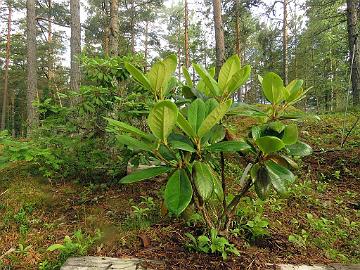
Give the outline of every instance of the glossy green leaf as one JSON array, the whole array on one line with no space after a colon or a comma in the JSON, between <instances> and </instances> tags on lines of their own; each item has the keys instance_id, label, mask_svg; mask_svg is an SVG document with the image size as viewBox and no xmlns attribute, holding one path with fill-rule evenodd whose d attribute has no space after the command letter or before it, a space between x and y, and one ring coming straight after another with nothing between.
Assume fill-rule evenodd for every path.
<instances>
[{"instance_id":1,"label":"glossy green leaf","mask_svg":"<svg viewBox=\"0 0 360 270\"><path fill-rule=\"evenodd\" d=\"M150 90L152 89L150 83L150 82L146 76L138 69L131 64L129 63L125 63L125 66L127 70L145 89Z\"/></svg>"},{"instance_id":2,"label":"glossy green leaf","mask_svg":"<svg viewBox=\"0 0 360 270\"><path fill-rule=\"evenodd\" d=\"M296 124L290 124L285 127L283 136L282 137L282 141L287 145L291 145L297 142L298 138L298 129Z\"/></svg>"},{"instance_id":3,"label":"glossy green leaf","mask_svg":"<svg viewBox=\"0 0 360 270\"><path fill-rule=\"evenodd\" d=\"M191 76L188 70L185 66L182 66L183 75L184 75L186 81L187 87L188 85L191 89L193 87L193 83L191 77Z\"/></svg>"},{"instance_id":4,"label":"glossy green leaf","mask_svg":"<svg viewBox=\"0 0 360 270\"><path fill-rule=\"evenodd\" d=\"M312 148L308 145L302 142L297 142L297 143L290 145L289 144L286 148L288 152L291 156L298 156L302 157L303 156L307 156L313 153Z\"/></svg>"},{"instance_id":5,"label":"glossy green leaf","mask_svg":"<svg viewBox=\"0 0 360 270\"><path fill-rule=\"evenodd\" d=\"M218 81L219 88L223 91L225 90L228 83L232 78L234 74L238 73L238 72L241 68L241 62L239 56L236 54L227 59L227 60L223 65L220 70Z\"/></svg>"},{"instance_id":6,"label":"glossy green leaf","mask_svg":"<svg viewBox=\"0 0 360 270\"><path fill-rule=\"evenodd\" d=\"M193 66L196 71L201 78L204 82L207 88L209 88L210 92L214 95L212 96L217 96L221 95L221 91L217 83L211 75L204 69L199 65L194 63Z\"/></svg>"},{"instance_id":7,"label":"glossy green leaf","mask_svg":"<svg viewBox=\"0 0 360 270\"><path fill-rule=\"evenodd\" d=\"M159 95L161 94L166 76L166 66L160 61L159 61L155 63L147 74L147 77L150 83L151 87L151 88L157 96L161 96Z\"/></svg>"},{"instance_id":8,"label":"glossy green leaf","mask_svg":"<svg viewBox=\"0 0 360 270\"><path fill-rule=\"evenodd\" d=\"M185 134L189 136L190 138L194 138L196 135L195 131L193 129L190 124L182 114L179 111L177 121L177 125L183 130Z\"/></svg>"},{"instance_id":9,"label":"glossy green leaf","mask_svg":"<svg viewBox=\"0 0 360 270\"><path fill-rule=\"evenodd\" d=\"M293 173L291 171L284 167L278 164L271 160L269 160L265 162L265 165L272 184L274 186L275 190L279 192L280 193L284 193L287 191L287 187L289 183L293 183L295 181L295 177Z\"/></svg>"},{"instance_id":10,"label":"glossy green leaf","mask_svg":"<svg viewBox=\"0 0 360 270\"><path fill-rule=\"evenodd\" d=\"M286 125L279 121L275 121L277 122L272 122L268 124L268 127L273 130L277 132L278 133L280 133L285 129Z\"/></svg>"},{"instance_id":11,"label":"glossy green leaf","mask_svg":"<svg viewBox=\"0 0 360 270\"><path fill-rule=\"evenodd\" d=\"M271 182L266 169L258 164L256 164L251 168L250 173L251 178L254 183L255 191L258 196L261 200L265 200L268 195L271 186Z\"/></svg>"},{"instance_id":12,"label":"glossy green leaf","mask_svg":"<svg viewBox=\"0 0 360 270\"><path fill-rule=\"evenodd\" d=\"M119 143L124 144L129 146L135 150L141 150L148 151L152 151L153 149L150 145L142 141L136 139L127 135L117 135L116 137Z\"/></svg>"},{"instance_id":13,"label":"glossy green leaf","mask_svg":"<svg viewBox=\"0 0 360 270\"><path fill-rule=\"evenodd\" d=\"M205 102L206 110L205 116L206 114L206 116L210 114L219 104L219 103L215 98L211 98L209 99Z\"/></svg>"},{"instance_id":14,"label":"glossy green leaf","mask_svg":"<svg viewBox=\"0 0 360 270\"><path fill-rule=\"evenodd\" d=\"M269 101L274 104L278 104L282 101L283 97L284 87L282 79L276 74L272 72L268 72L263 78L262 83L263 92L268 101Z\"/></svg>"},{"instance_id":15,"label":"glossy green leaf","mask_svg":"<svg viewBox=\"0 0 360 270\"><path fill-rule=\"evenodd\" d=\"M124 177L120 180L120 183L124 184L133 183L149 179L163 174L168 172L172 170L172 168L168 167L154 167L152 168L145 169L137 171L136 171Z\"/></svg>"},{"instance_id":16,"label":"glossy green leaf","mask_svg":"<svg viewBox=\"0 0 360 270\"><path fill-rule=\"evenodd\" d=\"M104 117L108 122L110 126L117 128L125 132L128 132L134 135L139 136L143 138L148 138L148 135L144 132L137 128L122 122L112 119Z\"/></svg>"},{"instance_id":17,"label":"glossy green leaf","mask_svg":"<svg viewBox=\"0 0 360 270\"><path fill-rule=\"evenodd\" d=\"M214 184L213 192L212 197L215 196L218 201L222 202L224 198L224 193L221 180L218 174L210 167L209 166L212 176L212 180Z\"/></svg>"},{"instance_id":18,"label":"glossy green leaf","mask_svg":"<svg viewBox=\"0 0 360 270\"><path fill-rule=\"evenodd\" d=\"M171 144L173 148L177 149L182 150L193 153L194 152L196 152L196 149L195 151L194 146L189 144L185 142L179 141L173 140L175 141L171 141Z\"/></svg>"},{"instance_id":19,"label":"glossy green leaf","mask_svg":"<svg viewBox=\"0 0 360 270\"><path fill-rule=\"evenodd\" d=\"M209 139L210 144L214 144L219 142L223 140L225 137L225 129L222 125L218 124L214 126L211 131L211 135Z\"/></svg>"},{"instance_id":20,"label":"glossy green leaf","mask_svg":"<svg viewBox=\"0 0 360 270\"><path fill-rule=\"evenodd\" d=\"M164 64L165 68L165 75L163 85L163 91L166 90L168 90L169 87L167 86L172 82L174 86L177 82L177 80L176 79L172 79L172 75L175 71L177 67L177 56L174 54L172 54L168 56L161 62ZM165 94L165 92L162 93Z\"/></svg>"},{"instance_id":21,"label":"glossy green leaf","mask_svg":"<svg viewBox=\"0 0 360 270\"><path fill-rule=\"evenodd\" d=\"M285 147L285 145L282 141L282 140L276 137L272 136L264 136L264 137L257 138L255 142L259 148L263 153L267 154L278 151Z\"/></svg>"},{"instance_id":22,"label":"glossy green leaf","mask_svg":"<svg viewBox=\"0 0 360 270\"><path fill-rule=\"evenodd\" d=\"M232 103L232 100L226 100L228 101L219 104L204 120L199 128L197 133L200 138L204 136L205 134L211 130L213 126L219 122L224 116L230 107Z\"/></svg>"},{"instance_id":23,"label":"glossy green leaf","mask_svg":"<svg viewBox=\"0 0 360 270\"><path fill-rule=\"evenodd\" d=\"M212 175L208 164L201 162L195 161L193 164L193 178L196 189L199 194L205 201L209 199L213 192L214 188L214 183L212 179Z\"/></svg>"},{"instance_id":24,"label":"glossy green leaf","mask_svg":"<svg viewBox=\"0 0 360 270\"><path fill-rule=\"evenodd\" d=\"M200 126L204 120L205 119L206 107L204 101L201 99L197 99L191 103L188 109L188 121L194 131L197 132Z\"/></svg>"},{"instance_id":25,"label":"glossy green leaf","mask_svg":"<svg viewBox=\"0 0 360 270\"><path fill-rule=\"evenodd\" d=\"M226 92L227 94L231 94L237 90L249 79L251 71L251 67L248 65L247 65L244 67L235 74L232 76L231 80L227 83L226 88Z\"/></svg>"},{"instance_id":26,"label":"glossy green leaf","mask_svg":"<svg viewBox=\"0 0 360 270\"><path fill-rule=\"evenodd\" d=\"M263 128L259 126L253 126L251 129L251 134L252 138L256 140L260 138L262 136Z\"/></svg>"},{"instance_id":27,"label":"glossy green leaf","mask_svg":"<svg viewBox=\"0 0 360 270\"><path fill-rule=\"evenodd\" d=\"M166 186L164 195L165 203L170 212L171 212L178 216L184 211L191 201L193 192L192 188L191 183L186 173L183 169L179 169L174 172L170 177L168 181Z\"/></svg>"},{"instance_id":28,"label":"glossy green leaf","mask_svg":"<svg viewBox=\"0 0 360 270\"><path fill-rule=\"evenodd\" d=\"M234 152L243 151L251 149L251 146L244 141L224 141L215 144L209 145L211 146L206 147L206 150L212 152Z\"/></svg>"},{"instance_id":29,"label":"glossy green leaf","mask_svg":"<svg viewBox=\"0 0 360 270\"><path fill-rule=\"evenodd\" d=\"M163 141L165 141L173 129L177 122L178 114L178 110L175 104L169 100L165 100L157 103L152 109L149 114L148 119L148 124L150 129L157 138Z\"/></svg>"},{"instance_id":30,"label":"glossy green leaf","mask_svg":"<svg viewBox=\"0 0 360 270\"><path fill-rule=\"evenodd\" d=\"M291 102L292 101L298 96L299 92L300 91L303 84L303 80L294 80L288 84L285 89L285 99L287 102Z\"/></svg>"}]
</instances>

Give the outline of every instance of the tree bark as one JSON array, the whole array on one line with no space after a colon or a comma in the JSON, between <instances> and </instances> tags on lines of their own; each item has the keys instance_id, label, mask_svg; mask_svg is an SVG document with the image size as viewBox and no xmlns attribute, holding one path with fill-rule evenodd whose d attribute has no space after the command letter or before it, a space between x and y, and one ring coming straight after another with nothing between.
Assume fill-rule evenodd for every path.
<instances>
[{"instance_id":1,"label":"tree bark","mask_svg":"<svg viewBox=\"0 0 360 270\"><path fill-rule=\"evenodd\" d=\"M360 92L360 45L359 28L359 24L358 19L360 11L360 4L358 0L347 0L347 21L348 37L350 56L350 63L351 75L352 89L353 105L360 105L360 96L359 98Z\"/></svg>"},{"instance_id":2,"label":"tree bark","mask_svg":"<svg viewBox=\"0 0 360 270\"><path fill-rule=\"evenodd\" d=\"M144 49L144 72L147 72L148 58L148 38L149 32L148 30L149 26L149 22L150 21L146 20L145 25L145 32Z\"/></svg>"},{"instance_id":3,"label":"tree bark","mask_svg":"<svg viewBox=\"0 0 360 270\"><path fill-rule=\"evenodd\" d=\"M283 0L283 66L284 80L286 86L288 83L288 0Z\"/></svg>"},{"instance_id":4,"label":"tree bark","mask_svg":"<svg viewBox=\"0 0 360 270\"><path fill-rule=\"evenodd\" d=\"M185 56L185 65L187 69L190 65L190 61L189 44L189 33L188 29L189 25L188 4L188 2L189 1L185 0L184 9L184 38Z\"/></svg>"},{"instance_id":5,"label":"tree bark","mask_svg":"<svg viewBox=\"0 0 360 270\"><path fill-rule=\"evenodd\" d=\"M37 68L36 45L36 19L35 0L27 0L26 4L27 8L27 120L29 128L28 129L28 135L31 134L32 128L38 124L38 115L33 103L37 98Z\"/></svg>"},{"instance_id":6,"label":"tree bark","mask_svg":"<svg viewBox=\"0 0 360 270\"><path fill-rule=\"evenodd\" d=\"M241 51L240 34L240 16L239 12L240 4L240 0L236 0L235 5L235 14L236 18L235 25L236 41L235 48L236 53L240 58L241 56Z\"/></svg>"},{"instance_id":7,"label":"tree bark","mask_svg":"<svg viewBox=\"0 0 360 270\"><path fill-rule=\"evenodd\" d=\"M131 0L131 17L130 22L131 40L131 53L135 54L135 5L134 0Z\"/></svg>"},{"instance_id":8,"label":"tree bark","mask_svg":"<svg viewBox=\"0 0 360 270\"><path fill-rule=\"evenodd\" d=\"M49 88L51 92L55 101L55 97L56 98L53 92L54 69L54 58L53 43L52 36L53 38L52 27L52 0L48 0L48 48L48 82Z\"/></svg>"},{"instance_id":9,"label":"tree bark","mask_svg":"<svg viewBox=\"0 0 360 270\"><path fill-rule=\"evenodd\" d=\"M11 38L11 34L12 14L12 5L11 1L8 1L8 15L7 28L6 49L5 67L4 76L4 86L2 110L1 123L1 129L5 131L6 125L6 118L8 114L8 93L9 95L8 90L9 70L10 58Z\"/></svg>"},{"instance_id":10,"label":"tree bark","mask_svg":"<svg viewBox=\"0 0 360 270\"><path fill-rule=\"evenodd\" d=\"M221 67L225 60L225 54L224 33L224 28L222 20L222 15L221 0L213 0L213 7L214 23L215 31L216 53L216 77L217 77L220 71Z\"/></svg>"},{"instance_id":11,"label":"tree bark","mask_svg":"<svg viewBox=\"0 0 360 270\"><path fill-rule=\"evenodd\" d=\"M81 37L80 14L80 7L79 0L70 0L71 25L71 37L70 41L71 53L71 59L70 82L70 89L76 92L79 92L81 76L80 71L80 62L79 57L81 53Z\"/></svg>"},{"instance_id":12,"label":"tree bark","mask_svg":"<svg viewBox=\"0 0 360 270\"><path fill-rule=\"evenodd\" d=\"M118 56L119 54L119 44L118 40L119 34L119 21L118 10L119 6L118 4L118 0L111 0L110 7L110 39L109 37L110 45L110 55L113 56Z\"/></svg>"}]
</instances>

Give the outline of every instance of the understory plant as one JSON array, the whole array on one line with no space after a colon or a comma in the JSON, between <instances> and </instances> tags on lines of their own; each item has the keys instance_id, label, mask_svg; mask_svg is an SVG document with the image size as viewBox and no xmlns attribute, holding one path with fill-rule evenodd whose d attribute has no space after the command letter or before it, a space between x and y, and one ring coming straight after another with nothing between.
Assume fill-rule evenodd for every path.
<instances>
[{"instance_id":1,"label":"understory plant","mask_svg":"<svg viewBox=\"0 0 360 270\"><path fill-rule=\"evenodd\" d=\"M183 97L176 99L171 92L178 91L171 82L177 63L176 57L172 55L153 65L149 72L145 74L129 63L124 64L132 77L153 95L155 101L148 114L147 123L148 128L141 130L127 123L109 119L109 130L115 133L119 142L138 154L145 153L154 166L146 169L136 171L120 180L123 185L150 179L163 174L168 175L164 195L165 206L173 214L178 216L193 202L197 211L201 213L208 227L215 229L221 234L227 235L241 198L254 186L256 193L261 199L265 199L273 187L278 193L285 193L288 187L296 178L292 171L297 165L292 157L309 155L312 151L310 146L298 140L298 128L295 120L302 118L305 114L295 112L292 106L304 97L306 92L302 89L303 80L295 80L285 87L279 75L271 72L259 78L263 93L269 103L261 108L245 104L233 104L232 95L249 79L251 68L247 65L241 68L240 59L237 55L230 57L221 68L218 79L214 79L214 72L206 70L198 64L192 64L200 79L198 83L193 82L186 68L182 70L187 81L181 86ZM227 153L235 154L246 163L240 182L233 191L232 200L226 200L229 189L229 183L226 178L225 161ZM234 138L224 124L228 115L240 115L254 118L257 122L250 129L248 136L241 138Z\"/></svg>"}]
</instances>

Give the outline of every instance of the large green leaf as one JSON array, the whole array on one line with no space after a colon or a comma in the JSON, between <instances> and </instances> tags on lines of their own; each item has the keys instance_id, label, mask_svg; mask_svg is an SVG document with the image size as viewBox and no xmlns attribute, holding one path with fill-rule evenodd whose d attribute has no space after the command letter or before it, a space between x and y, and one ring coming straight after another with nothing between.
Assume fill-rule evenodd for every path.
<instances>
[{"instance_id":1,"label":"large green leaf","mask_svg":"<svg viewBox=\"0 0 360 270\"><path fill-rule=\"evenodd\" d=\"M148 119L148 124L151 130L156 137L165 142L167 138L173 129L176 124L178 116L178 110L175 104L169 100L165 100L157 103L152 109L149 114Z\"/></svg>"},{"instance_id":2,"label":"large green leaf","mask_svg":"<svg viewBox=\"0 0 360 270\"><path fill-rule=\"evenodd\" d=\"M183 75L184 75L186 81L187 87L188 85L191 89L193 87L193 83L191 77L191 76L188 70L185 66L182 66Z\"/></svg>"},{"instance_id":3,"label":"large green leaf","mask_svg":"<svg viewBox=\"0 0 360 270\"><path fill-rule=\"evenodd\" d=\"M154 167L152 168L145 169L137 171L136 171L124 177L120 180L120 183L124 184L137 182L149 179L168 172L173 169L169 167Z\"/></svg>"},{"instance_id":4,"label":"large green leaf","mask_svg":"<svg viewBox=\"0 0 360 270\"><path fill-rule=\"evenodd\" d=\"M172 76L172 75L175 71L177 67L177 56L174 54L172 54L168 56L161 62L164 64L165 68L165 76L163 84L163 91L167 90L168 88L169 81L171 81ZM172 81L176 83L177 81L175 80L177 79L173 80ZM161 93L164 95L165 93L166 92Z\"/></svg>"},{"instance_id":5,"label":"large green leaf","mask_svg":"<svg viewBox=\"0 0 360 270\"><path fill-rule=\"evenodd\" d=\"M214 182L212 179L212 174L208 164L201 162L195 161L193 165L193 178L196 189L199 194L205 201L209 199L213 192L214 188Z\"/></svg>"},{"instance_id":6,"label":"large green leaf","mask_svg":"<svg viewBox=\"0 0 360 270\"><path fill-rule=\"evenodd\" d=\"M229 60L227 60L222 66L219 74L218 81L219 88L223 91L225 90L228 83L232 78L234 74L238 73L238 72L241 68L241 62L239 56L236 54L227 59Z\"/></svg>"},{"instance_id":7,"label":"large green leaf","mask_svg":"<svg viewBox=\"0 0 360 270\"><path fill-rule=\"evenodd\" d=\"M278 151L285 147L285 145L282 141L282 140L276 137L272 136L264 136L264 137L257 138L255 142L259 148L263 153L267 154Z\"/></svg>"},{"instance_id":8,"label":"large green leaf","mask_svg":"<svg viewBox=\"0 0 360 270\"><path fill-rule=\"evenodd\" d=\"M291 156L301 156L299 157L306 156L312 154L312 148L308 145L302 142L297 142L297 143L290 145L289 144L286 148Z\"/></svg>"},{"instance_id":9,"label":"large green leaf","mask_svg":"<svg viewBox=\"0 0 360 270\"><path fill-rule=\"evenodd\" d=\"M283 92L285 93L285 99L287 102L291 102L292 101L298 96L299 92L300 91L303 84L303 80L294 80L288 84L285 89L287 91Z\"/></svg>"},{"instance_id":10,"label":"large green leaf","mask_svg":"<svg viewBox=\"0 0 360 270\"><path fill-rule=\"evenodd\" d=\"M150 83L150 82L146 76L138 69L131 64L126 62L125 61L125 66L128 72L143 86L148 90L150 90L152 89Z\"/></svg>"},{"instance_id":11,"label":"large green leaf","mask_svg":"<svg viewBox=\"0 0 360 270\"><path fill-rule=\"evenodd\" d=\"M210 171L212 175L212 180L214 184L214 187L212 197L215 196L218 201L222 202L224 198L224 193L221 180L218 174L209 166Z\"/></svg>"},{"instance_id":12,"label":"large green leaf","mask_svg":"<svg viewBox=\"0 0 360 270\"><path fill-rule=\"evenodd\" d=\"M214 144L220 142L224 139L226 134L225 129L222 125L218 124L212 128L211 132L211 135L209 139L209 143L212 144Z\"/></svg>"},{"instance_id":13,"label":"large green leaf","mask_svg":"<svg viewBox=\"0 0 360 270\"><path fill-rule=\"evenodd\" d=\"M127 135L117 135L116 137L119 142L121 143L129 146L135 150L141 150L148 151L152 151L153 149L150 145L142 141L136 139Z\"/></svg>"},{"instance_id":14,"label":"large green leaf","mask_svg":"<svg viewBox=\"0 0 360 270\"><path fill-rule=\"evenodd\" d=\"M215 98L211 98L209 99L205 102L206 110L205 116L206 114L206 116L210 114L219 104L219 103Z\"/></svg>"},{"instance_id":15,"label":"large green leaf","mask_svg":"<svg viewBox=\"0 0 360 270\"><path fill-rule=\"evenodd\" d=\"M143 138L148 138L148 134L147 134L139 129L130 125L126 124L127 123L122 122L112 119L104 117L108 122L111 127L117 128L123 131L128 132L134 135L139 136Z\"/></svg>"},{"instance_id":16,"label":"large green leaf","mask_svg":"<svg viewBox=\"0 0 360 270\"><path fill-rule=\"evenodd\" d=\"M226 92L227 94L231 94L235 91L239 89L249 78L250 77L251 69L250 65L247 65L244 67L235 74L232 76L231 80L227 83L226 88Z\"/></svg>"},{"instance_id":17,"label":"large green leaf","mask_svg":"<svg viewBox=\"0 0 360 270\"><path fill-rule=\"evenodd\" d=\"M278 133L280 133L285 129L286 125L279 121L274 121L276 122L272 122L268 124L268 127L273 130L277 132Z\"/></svg>"},{"instance_id":18,"label":"large green leaf","mask_svg":"<svg viewBox=\"0 0 360 270\"><path fill-rule=\"evenodd\" d=\"M296 124L290 124L285 127L283 137L282 135L282 140L286 145L290 145L296 143L298 139L298 129Z\"/></svg>"},{"instance_id":19,"label":"large green leaf","mask_svg":"<svg viewBox=\"0 0 360 270\"><path fill-rule=\"evenodd\" d=\"M251 146L244 141L225 141L217 143L216 143L206 147L206 150L212 152L234 152L243 151L251 149Z\"/></svg>"},{"instance_id":20,"label":"large green leaf","mask_svg":"<svg viewBox=\"0 0 360 270\"><path fill-rule=\"evenodd\" d=\"M262 200L266 199L267 196L270 190L271 184L270 186L271 183L267 170L262 166L258 164L254 164L250 171L250 175L254 183L255 191L260 199Z\"/></svg>"},{"instance_id":21,"label":"large green leaf","mask_svg":"<svg viewBox=\"0 0 360 270\"><path fill-rule=\"evenodd\" d=\"M150 83L151 87L151 88L157 96L160 96L163 90L164 83L166 76L166 67L164 63L160 61L159 61L155 63L147 74L147 77Z\"/></svg>"},{"instance_id":22,"label":"large green leaf","mask_svg":"<svg viewBox=\"0 0 360 270\"><path fill-rule=\"evenodd\" d=\"M295 177L293 173L291 171L284 167L276 163L272 160L269 160L264 163L268 172L268 174L271 180L271 182L277 192L281 193L285 193L287 191L287 187L289 183L293 183L295 181Z\"/></svg>"},{"instance_id":23,"label":"large green leaf","mask_svg":"<svg viewBox=\"0 0 360 270\"><path fill-rule=\"evenodd\" d=\"M194 148L194 146L182 141L178 141L175 140L171 141L171 144L173 148L185 151L190 152L192 153L196 151Z\"/></svg>"},{"instance_id":24,"label":"large green leaf","mask_svg":"<svg viewBox=\"0 0 360 270\"><path fill-rule=\"evenodd\" d=\"M204 69L199 65L194 63L193 66L196 71L201 78L204 82L207 88L209 88L209 89L213 96L217 96L221 95L221 91L217 83L211 75Z\"/></svg>"},{"instance_id":25,"label":"large green leaf","mask_svg":"<svg viewBox=\"0 0 360 270\"><path fill-rule=\"evenodd\" d=\"M184 211L191 201L193 192L192 188L191 183L186 173L183 169L179 169L174 172L169 179L166 186L164 195L165 203L170 212L171 212L178 216Z\"/></svg>"},{"instance_id":26,"label":"large green leaf","mask_svg":"<svg viewBox=\"0 0 360 270\"><path fill-rule=\"evenodd\" d=\"M215 109L212 110L212 111L204 120L199 128L197 133L200 138L204 136L205 134L211 130L213 126L219 122L224 116L230 107L232 103L232 100L228 100L225 102L220 103Z\"/></svg>"},{"instance_id":27,"label":"large green leaf","mask_svg":"<svg viewBox=\"0 0 360 270\"><path fill-rule=\"evenodd\" d=\"M284 88L283 82L281 78L276 74L272 72L268 72L263 78L262 82L262 86L264 94L268 101L269 101L274 104L277 104L281 102L283 98Z\"/></svg>"},{"instance_id":28,"label":"large green leaf","mask_svg":"<svg viewBox=\"0 0 360 270\"><path fill-rule=\"evenodd\" d=\"M194 131L197 132L201 124L205 118L206 108L204 101L201 99L197 99L191 103L188 109L188 121Z\"/></svg>"},{"instance_id":29,"label":"large green leaf","mask_svg":"<svg viewBox=\"0 0 360 270\"><path fill-rule=\"evenodd\" d=\"M193 129L190 124L182 114L181 112L178 113L177 124L185 133L187 135L191 138L194 138L196 135L195 131Z\"/></svg>"}]
</instances>

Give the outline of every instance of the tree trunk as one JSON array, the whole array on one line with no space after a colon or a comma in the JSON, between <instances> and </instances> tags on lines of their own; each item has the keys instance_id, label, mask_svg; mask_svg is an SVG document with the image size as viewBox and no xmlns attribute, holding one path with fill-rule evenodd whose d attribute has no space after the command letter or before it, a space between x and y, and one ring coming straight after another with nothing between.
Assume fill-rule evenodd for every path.
<instances>
[{"instance_id":1,"label":"tree trunk","mask_svg":"<svg viewBox=\"0 0 360 270\"><path fill-rule=\"evenodd\" d=\"M240 4L240 0L236 0L235 5L235 13L236 19L235 26L236 40L235 49L236 53L240 58L241 56L241 51L240 34L240 16L239 12Z\"/></svg>"},{"instance_id":2,"label":"tree trunk","mask_svg":"<svg viewBox=\"0 0 360 270\"><path fill-rule=\"evenodd\" d=\"M288 83L288 11L287 13L288 5L288 0L283 0L283 72L285 85L289 84Z\"/></svg>"},{"instance_id":3,"label":"tree trunk","mask_svg":"<svg viewBox=\"0 0 360 270\"><path fill-rule=\"evenodd\" d=\"M149 22L150 21L146 20L145 25L145 32L144 49L144 72L147 72L148 58L148 36L149 32L148 30L149 26Z\"/></svg>"},{"instance_id":4,"label":"tree trunk","mask_svg":"<svg viewBox=\"0 0 360 270\"><path fill-rule=\"evenodd\" d=\"M134 55L135 51L135 5L134 0L131 0L131 18L130 22L131 40L131 51Z\"/></svg>"},{"instance_id":5,"label":"tree trunk","mask_svg":"<svg viewBox=\"0 0 360 270\"><path fill-rule=\"evenodd\" d=\"M188 4L187 0L185 0L184 11L184 38L185 56L185 65L187 69L190 65L190 61L189 46L189 33L188 29L189 25Z\"/></svg>"},{"instance_id":6,"label":"tree trunk","mask_svg":"<svg viewBox=\"0 0 360 270\"><path fill-rule=\"evenodd\" d=\"M38 115L33 103L35 101L37 94L37 68L36 45L36 25L35 0L27 0L26 4L27 8L27 120L29 128L28 129L28 135L31 134L32 128L36 126L38 122Z\"/></svg>"},{"instance_id":7,"label":"tree trunk","mask_svg":"<svg viewBox=\"0 0 360 270\"><path fill-rule=\"evenodd\" d=\"M52 30L52 0L48 0L48 82L49 88L53 96L54 101L56 99L55 94L53 93L53 89L54 69L54 60L52 38L53 35Z\"/></svg>"},{"instance_id":8,"label":"tree trunk","mask_svg":"<svg viewBox=\"0 0 360 270\"><path fill-rule=\"evenodd\" d=\"M11 1L8 1L8 15L7 28L6 49L5 69L4 74L4 86L2 110L1 125L1 129L5 131L6 125L6 121L8 113L8 87L9 71L11 40L11 33L12 13L12 5Z\"/></svg>"},{"instance_id":9,"label":"tree trunk","mask_svg":"<svg viewBox=\"0 0 360 270\"><path fill-rule=\"evenodd\" d=\"M119 34L119 23L118 8L119 8L118 4L118 0L111 0L110 7L110 39L109 37L110 45L110 55L113 56L118 56L119 54L119 44L118 40Z\"/></svg>"},{"instance_id":10,"label":"tree trunk","mask_svg":"<svg viewBox=\"0 0 360 270\"><path fill-rule=\"evenodd\" d=\"M80 61L79 57L81 53L81 38L80 15L80 7L79 0L70 0L71 25L71 37L70 41L71 53L71 59L70 82L70 89L76 92L79 92L80 82Z\"/></svg>"},{"instance_id":11,"label":"tree trunk","mask_svg":"<svg viewBox=\"0 0 360 270\"><path fill-rule=\"evenodd\" d=\"M359 98L360 92L360 46L359 27L358 18L360 11L360 4L358 0L347 0L347 20L348 36L350 56L350 63L351 75L352 89L353 105L360 105L360 96Z\"/></svg>"},{"instance_id":12,"label":"tree trunk","mask_svg":"<svg viewBox=\"0 0 360 270\"><path fill-rule=\"evenodd\" d=\"M213 10L214 20L215 32L216 52L216 77L217 77L220 71L220 69L225 60L225 54L224 33L224 29L222 19L222 15L221 0L213 0Z\"/></svg>"}]
</instances>

